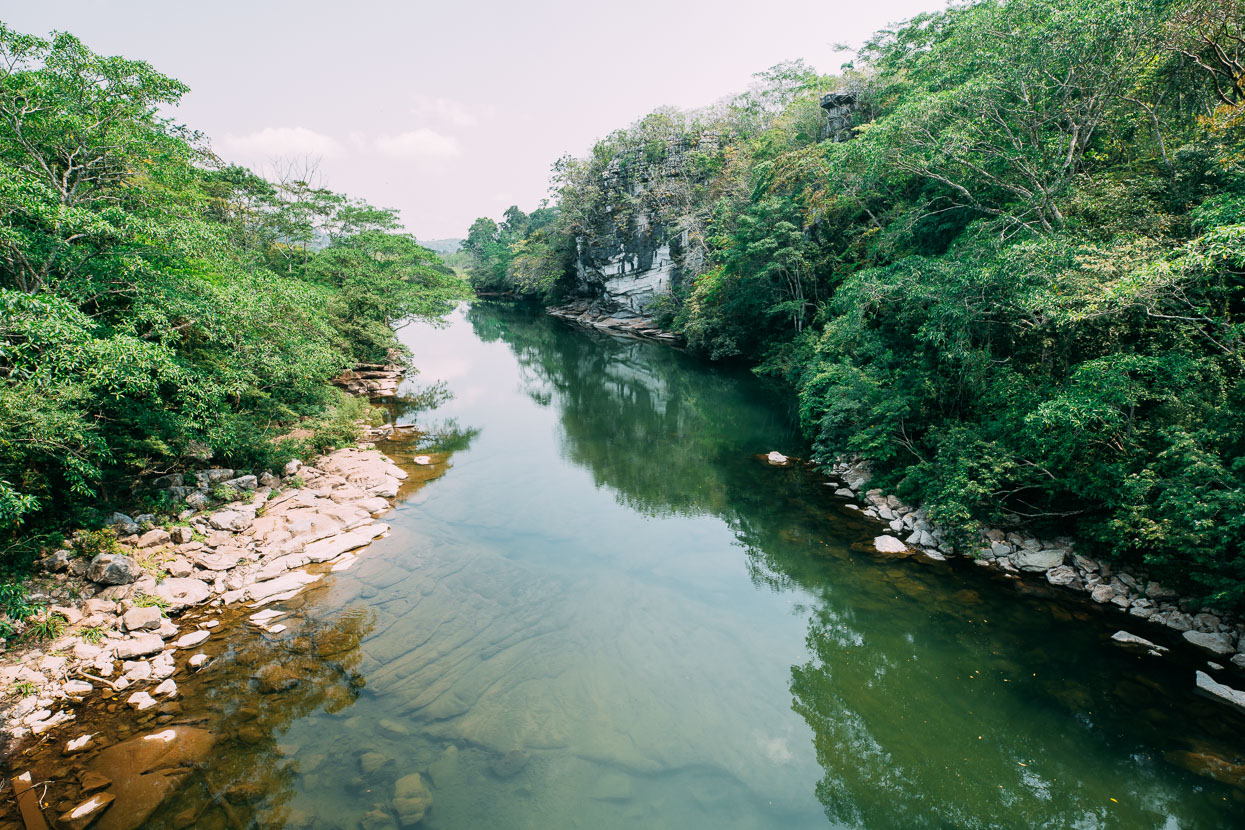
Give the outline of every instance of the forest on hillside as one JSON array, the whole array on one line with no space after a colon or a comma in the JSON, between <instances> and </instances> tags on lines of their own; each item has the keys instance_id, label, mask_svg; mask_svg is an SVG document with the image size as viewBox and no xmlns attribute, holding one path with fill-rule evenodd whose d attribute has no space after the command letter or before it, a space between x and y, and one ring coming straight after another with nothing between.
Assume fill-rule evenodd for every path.
<instances>
[{"instance_id":1,"label":"forest on hillside","mask_svg":"<svg viewBox=\"0 0 1245 830\"><path fill-rule=\"evenodd\" d=\"M144 483L156 476L203 463L260 469L278 468L286 459L354 441L363 406L330 386L330 380L355 362L403 359L392 325L409 317L438 318L467 293L465 284L401 228L394 213L319 187L311 169L293 163L275 182L216 157L207 138L166 117L188 88L141 61L95 54L71 34L25 35L0 24L0 574L22 569L47 535L69 527L100 526L112 509L136 505L168 516L185 506L145 499Z\"/></svg>"},{"instance_id":2,"label":"forest on hillside","mask_svg":"<svg viewBox=\"0 0 1245 830\"><path fill-rule=\"evenodd\" d=\"M711 359L746 359L794 384L818 464L856 453L872 461L877 486L924 504L932 518L970 549L979 523L1023 525L1045 533L1074 535L1085 548L1130 564L1223 608L1245 605L1245 5L1238 0L983 0L949 7L877 33L837 75L822 76L798 60L761 72L751 90L698 111L661 109L597 142L588 156L554 164L554 203L475 222L463 247L474 287L558 302L575 295L577 249L636 224L682 242L689 263L656 318ZM836 91L853 102L849 132L826 140L821 97Z\"/></svg>"}]
</instances>

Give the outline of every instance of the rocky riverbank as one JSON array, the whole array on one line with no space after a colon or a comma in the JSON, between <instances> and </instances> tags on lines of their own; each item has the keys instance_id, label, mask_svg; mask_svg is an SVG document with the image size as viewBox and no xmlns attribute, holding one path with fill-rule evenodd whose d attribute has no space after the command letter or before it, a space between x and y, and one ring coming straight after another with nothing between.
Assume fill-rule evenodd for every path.
<instances>
[{"instance_id":1,"label":"rocky riverbank","mask_svg":"<svg viewBox=\"0 0 1245 830\"><path fill-rule=\"evenodd\" d=\"M580 300L561 306L547 308L547 313L580 326L669 343L681 343L681 337L677 334L662 329L654 324L651 318L623 308L607 311L586 300Z\"/></svg>"},{"instance_id":2,"label":"rocky riverbank","mask_svg":"<svg viewBox=\"0 0 1245 830\"><path fill-rule=\"evenodd\" d=\"M923 509L904 504L897 497L868 486L871 478L867 461L837 461L829 472L836 496L849 500L845 508L858 511L886 526L873 543L878 552L897 556L916 555L939 561L961 555L970 556L974 564L1020 577L1039 578L1053 586L1088 595L1091 601L1121 614L1121 624L1160 625L1177 633L1206 658L1208 671L1237 683L1245 666L1245 621L1201 605L1139 571L1127 571L1077 552L1074 540L1067 537L1046 539L999 528L982 528L979 543L970 550L957 550L928 519ZM1200 692L1245 712L1245 694L1217 681L1210 673L1199 671L1193 681ZM1122 630L1113 638L1126 647L1140 647L1158 655L1167 650L1142 637ZM771 452L768 463L779 465L790 463L788 458Z\"/></svg>"},{"instance_id":3,"label":"rocky riverbank","mask_svg":"<svg viewBox=\"0 0 1245 830\"><path fill-rule=\"evenodd\" d=\"M33 580L34 598L53 601L47 613L60 618L60 634L35 646L7 650L0 660L0 687L10 693L0 714L6 752L26 738L45 736L73 721L76 705L97 696L120 699L137 712L165 706L178 695L176 675L198 670L209 659L197 648L215 635L219 615L231 604L256 608L291 597L329 572L350 567L358 550L386 533L389 526L375 518L388 509L407 473L368 443L329 454L306 466L292 461L281 474L239 475L233 470L209 468L191 477L169 476L161 484L192 506L174 527L148 527L152 517L113 516L120 537L114 550L84 559L70 547L56 551L42 561L46 574ZM70 736L65 752L83 751L90 745L91 735ZM205 510L213 494L235 494L231 500ZM251 620L267 625L262 611ZM268 631L280 631L279 623L266 626Z\"/></svg>"}]
</instances>

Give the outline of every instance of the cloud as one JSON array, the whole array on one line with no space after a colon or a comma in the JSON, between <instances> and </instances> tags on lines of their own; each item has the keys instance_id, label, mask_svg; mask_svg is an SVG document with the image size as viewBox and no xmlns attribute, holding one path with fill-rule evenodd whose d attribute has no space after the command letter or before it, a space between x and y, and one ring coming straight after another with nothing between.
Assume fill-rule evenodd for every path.
<instances>
[{"instance_id":1,"label":"cloud","mask_svg":"<svg viewBox=\"0 0 1245 830\"><path fill-rule=\"evenodd\" d=\"M441 134L426 127L400 133L395 136L382 135L375 139L375 148L382 154L394 157L420 159L446 159L458 157L463 153L457 138Z\"/></svg>"},{"instance_id":2,"label":"cloud","mask_svg":"<svg viewBox=\"0 0 1245 830\"><path fill-rule=\"evenodd\" d=\"M479 119L458 102L445 98L420 95L413 96L412 112L421 119L434 120L459 128L471 127L477 124Z\"/></svg>"},{"instance_id":3,"label":"cloud","mask_svg":"<svg viewBox=\"0 0 1245 830\"><path fill-rule=\"evenodd\" d=\"M340 155L343 149L340 143L334 138L304 127L266 127L256 132L239 136L226 134L220 142L221 149L227 153L252 156L281 157L316 156L329 157Z\"/></svg>"}]
</instances>

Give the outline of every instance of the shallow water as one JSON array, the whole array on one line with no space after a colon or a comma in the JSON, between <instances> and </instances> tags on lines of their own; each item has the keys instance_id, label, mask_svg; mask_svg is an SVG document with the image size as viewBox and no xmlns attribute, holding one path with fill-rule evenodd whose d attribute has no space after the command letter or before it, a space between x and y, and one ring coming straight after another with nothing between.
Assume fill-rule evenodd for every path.
<instances>
[{"instance_id":1,"label":"shallow water","mask_svg":"<svg viewBox=\"0 0 1245 830\"><path fill-rule=\"evenodd\" d=\"M220 644L214 668L183 684L186 714L203 713L220 739L207 767L149 821L149 826L391 828L393 783L413 771L429 782L433 804L421 828L958 828L1013 827L1224 828L1245 826L1243 790L1189 770L1214 765L1221 779L1242 775L1245 720L1193 694L1193 655L1157 660L1120 649L1107 639L1119 627L1171 644L1167 632L965 564L889 559L853 546L877 532L843 509L824 480L800 468L773 468L755 457L770 450L804 455L785 397L743 372L706 367L668 347L606 337L507 306L480 304L456 314L448 327L413 326L402 332L422 371L411 389L443 381L453 398L419 414L394 407L396 418L432 429L422 443L381 445L412 473L387 538L374 544L352 569L332 576L292 602L281 635L239 629ZM436 464L419 468L410 459L429 451Z\"/></svg>"}]
</instances>

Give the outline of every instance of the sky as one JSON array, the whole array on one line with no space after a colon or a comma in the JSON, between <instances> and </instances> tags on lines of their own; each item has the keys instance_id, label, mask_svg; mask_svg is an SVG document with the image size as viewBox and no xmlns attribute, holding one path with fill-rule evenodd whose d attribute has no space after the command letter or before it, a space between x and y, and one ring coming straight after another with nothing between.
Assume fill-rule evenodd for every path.
<instances>
[{"instance_id":1,"label":"sky","mask_svg":"<svg viewBox=\"0 0 1245 830\"><path fill-rule=\"evenodd\" d=\"M53 30L72 32L97 52L144 60L192 89L173 114L177 120L210 136L212 149L223 158L270 174L280 166L312 160L323 185L379 206L397 208L407 229L421 239L462 237L476 216L498 216L512 203L529 212L547 197L550 167L561 155L584 155L595 141L660 106L701 107L748 88L752 74L785 60L802 58L824 73L835 72L849 56L836 45L857 46L876 29L943 6L943 0L770 0L747 3L736 0L577 0L406 2L392 0L219 0L209 3L151 0L0 0L0 21L21 32L44 35Z\"/></svg>"}]
</instances>

